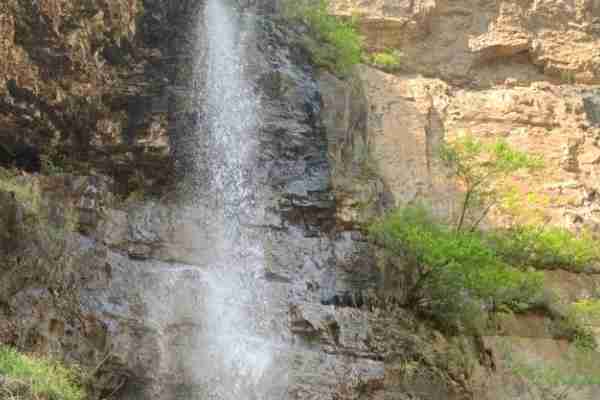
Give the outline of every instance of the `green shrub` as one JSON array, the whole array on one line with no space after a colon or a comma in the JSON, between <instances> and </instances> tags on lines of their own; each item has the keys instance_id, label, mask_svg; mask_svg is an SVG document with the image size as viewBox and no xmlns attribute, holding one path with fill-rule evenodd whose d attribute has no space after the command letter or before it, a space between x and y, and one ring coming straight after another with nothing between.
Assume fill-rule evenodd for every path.
<instances>
[{"instance_id":1,"label":"green shrub","mask_svg":"<svg viewBox=\"0 0 600 400\"><path fill-rule=\"evenodd\" d=\"M64 155L59 154L55 152L50 154L41 154L42 173L46 175L59 175L65 173L65 164Z\"/></svg>"},{"instance_id":2,"label":"green shrub","mask_svg":"<svg viewBox=\"0 0 600 400\"><path fill-rule=\"evenodd\" d=\"M430 312L437 316L456 316L475 303L489 305L493 310L500 305L510 305L530 302L540 293L542 285L541 272L526 272L512 267L504 261L488 243L483 233L479 231L459 231L435 220L424 206L410 206L394 211L369 228L370 237L392 255L407 260L415 278L406 290L407 294L405 305Z\"/></svg>"},{"instance_id":3,"label":"green shrub","mask_svg":"<svg viewBox=\"0 0 600 400\"><path fill-rule=\"evenodd\" d=\"M503 258L509 262L516 264L532 266L541 269L548 269L559 268L579 270L596 261L600 260L600 245L587 231L577 235L566 229L555 227L525 226L516 226L493 234L490 243Z\"/></svg>"},{"instance_id":4,"label":"green shrub","mask_svg":"<svg viewBox=\"0 0 600 400\"><path fill-rule=\"evenodd\" d=\"M502 191L499 202L496 209L503 215L509 216L511 223L523 225L534 225L543 224L552 201L550 196L544 193L532 192L517 189L515 186Z\"/></svg>"},{"instance_id":5,"label":"green shrub","mask_svg":"<svg viewBox=\"0 0 600 400\"><path fill-rule=\"evenodd\" d=\"M372 65L385 71L390 72L396 71L400 68L401 64L401 59L402 55L399 51L395 50L389 50L384 52L377 52L372 54L367 57L367 61Z\"/></svg>"},{"instance_id":6,"label":"green shrub","mask_svg":"<svg viewBox=\"0 0 600 400\"><path fill-rule=\"evenodd\" d=\"M543 161L539 158L513 148L506 141L499 139L491 143L484 143L469 133L465 133L452 142L442 145L439 151L440 158L458 180L465 191L460 211L460 215L456 224L457 231L463 229L468 221L470 221L469 229L476 229L491 209L502 200L501 187L497 184L520 170L534 170L543 167Z\"/></svg>"},{"instance_id":7,"label":"green shrub","mask_svg":"<svg viewBox=\"0 0 600 400\"><path fill-rule=\"evenodd\" d=\"M40 193L31 180L27 180L21 179L17 170L7 169L0 167L0 190L14 193L15 197L19 203L23 204L29 212L38 213L40 206Z\"/></svg>"},{"instance_id":8,"label":"green shrub","mask_svg":"<svg viewBox=\"0 0 600 400\"><path fill-rule=\"evenodd\" d=\"M600 324L600 299L581 299L571 304L571 308L573 313L573 317L577 319L577 322L583 325L588 326L592 326L595 324Z\"/></svg>"},{"instance_id":9,"label":"green shrub","mask_svg":"<svg viewBox=\"0 0 600 400\"><path fill-rule=\"evenodd\" d=\"M77 381L78 374L75 370L67 368L54 360L26 355L22 354L11 348L4 346L0 346L0 374L5 382L0 388L8 398L22 399L57 400L84 400L84 393Z\"/></svg>"},{"instance_id":10,"label":"green shrub","mask_svg":"<svg viewBox=\"0 0 600 400\"><path fill-rule=\"evenodd\" d=\"M308 41L305 44L313 56L313 61L318 65L332 70L340 74L346 73L350 67L361 61L362 45L362 39L355 26L354 20L345 21L328 13L328 0L318 0L314 1L306 0L295 1L288 0L285 7L285 13L288 18L301 21L307 25L314 40Z\"/></svg>"},{"instance_id":11,"label":"green shrub","mask_svg":"<svg viewBox=\"0 0 600 400\"><path fill-rule=\"evenodd\" d=\"M593 331L593 327L600 325L600 300L596 299L582 299L568 305L565 315L563 316L562 323L563 330L568 338L574 343L577 348L584 350L596 350L596 342Z\"/></svg>"}]
</instances>

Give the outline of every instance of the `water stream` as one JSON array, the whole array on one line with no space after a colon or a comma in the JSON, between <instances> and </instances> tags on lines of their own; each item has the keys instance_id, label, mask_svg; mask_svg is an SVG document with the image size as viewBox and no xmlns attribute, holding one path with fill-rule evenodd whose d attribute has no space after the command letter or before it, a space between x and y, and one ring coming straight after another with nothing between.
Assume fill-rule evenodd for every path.
<instances>
[{"instance_id":1,"label":"water stream","mask_svg":"<svg viewBox=\"0 0 600 400\"><path fill-rule=\"evenodd\" d=\"M196 399L237 400L284 398L285 382L285 369L274 373L277 349L282 347L271 333L274 316L270 308L270 288L263 279L265 264L262 243L241 222L250 220L260 204L256 204L257 185L253 179L253 171L257 158L257 137L260 127L260 99L249 75L245 48L253 38L253 16L243 14L232 4L225 0L208 0L198 19L199 40L195 57L195 98L201 120L197 132L197 143L204 148L196 154L197 170L206 172L193 183L192 196L199 202L203 202L218 223L212 236L215 241L209 265L203 266L205 286L201 305L195 310L201 331L194 334L196 341L186 356L190 377L198 391Z\"/></svg>"}]
</instances>

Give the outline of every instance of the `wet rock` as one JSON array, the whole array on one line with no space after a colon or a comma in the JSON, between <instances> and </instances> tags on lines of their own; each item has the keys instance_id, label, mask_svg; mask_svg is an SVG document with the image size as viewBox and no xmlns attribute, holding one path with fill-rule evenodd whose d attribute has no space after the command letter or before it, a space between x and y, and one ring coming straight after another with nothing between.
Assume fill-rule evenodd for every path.
<instances>
[{"instance_id":1,"label":"wet rock","mask_svg":"<svg viewBox=\"0 0 600 400\"><path fill-rule=\"evenodd\" d=\"M133 243L128 246L128 254L130 258L138 260L146 260L151 258L151 254L152 250L150 246L143 244Z\"/></svg>"}]
</instances>

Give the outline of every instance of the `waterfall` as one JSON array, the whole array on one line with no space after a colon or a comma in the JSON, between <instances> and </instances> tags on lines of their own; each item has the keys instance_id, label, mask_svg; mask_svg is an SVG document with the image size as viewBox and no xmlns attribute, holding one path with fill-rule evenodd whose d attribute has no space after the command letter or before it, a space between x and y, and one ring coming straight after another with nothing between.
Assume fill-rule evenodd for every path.
<instances>
[{"instance_id":1,"label":"waterfall","mask_svg":"<svg viewBox=\"0 0 600 400\"><path fill-rule=\"evenodd\" d=\"M240 30L240 16L235 14L232 7L227 5L225 0L208 0L205 8L203 24L206 50L200 53L205 58L196 64L204 64L205 72L203 108L203 114L206 119L206 127L210 137L211 183L210 189L218 196L222 196L219 202L228 226L229 235L234 235L238 231L240 215L252 207L249 177L255 149L253 145L258 127L258 98L245 76L244 38L252 37L250 32Z\"/></svg>"},{"instance_id":2,"label":"waterfall","mask_svg":"<svg viewBox=\"0 0 600 400\"><path fill-rule=\"evenodd\" d=\"M195 342L185 356L186 372L196 390L192 399L239 400L283 398L286 370L280 368L274 373L277 343L272 336L272 326L269 308L269 289L264 281L264 258L262 243L242 222L251 220L257 208L256 197L257 186L252 175L256 161L257 137L260 127L260 99L249 77L247 56L244 50L252 40L252 16L243 14L227 0L208 0L198 19L198 42L195 58L195 72L194 97L200 121L194 142L200 149L194 153L197 177L192 177L192 196L199 202L204 202L204 217L218 221L214 226L212 252L209 265L202 265L206 286L203 290L203 299L195 311L195 319L201 328L193 334Z\"/></svg>"}]
</instances>

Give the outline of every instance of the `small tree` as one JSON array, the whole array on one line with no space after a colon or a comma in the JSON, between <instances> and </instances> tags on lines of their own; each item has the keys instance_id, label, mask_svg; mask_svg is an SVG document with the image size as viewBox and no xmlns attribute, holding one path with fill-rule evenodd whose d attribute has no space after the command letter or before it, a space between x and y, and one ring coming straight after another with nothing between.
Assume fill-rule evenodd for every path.
<instances>
[{"instance_id":1,"label":"small tree","mask_svg":"<svg viewBox=\"0 0 600 400\"><path fill-rule=\"evenodd\" d=\"M522 271L509 265L489 246L483 233L479 231L458 231L435 220L423 206L416 205L399 209L391 213L370 227L370 237L391 255L407 261L412 277L406 280L404 306L427 312L441 320L469 319L465 312L473 306L484 304L493 309L502 304L512 305L534 301L542 286L542 277L540 273ZM482 313L480 306L476 314Z\"/></svg>"},{"instance_id":2,"label":"small tree","mask_svg":"<svg viewBox=\"0 0 600 400\"><path fill-rule=\"evenodd\" d=\"M457 231L463 229L468 217L473 219L470 229L474 230L488 214L492 207L497 204L500 197L497 182L508 177L522 169L536 169L542 166L542 162L539 157L535 157L514 149L503 140L497 140L490 144L485 144L467 133L451 143L445 144L440 148L440 157L458 179L465 191L460 210L460 214L456 226ZM479 209L479 216L474 215L475 209Z\"/></svg>"},{"instance_id":3,"label":"small tree","mask_svg":"<svg viewBox=\"0 0 600 400\"><path fill-rule=\"evenodd\" d=\"M600 247L597 241L588 230L580 232L576 235L567 229L553 226L525 225L516 225L506 229L497 230L489 233L489 243L506 261L514 265L527 265L539 269L551 269L560 268L578 272L582 271L588 266L600 260Z\"/></svg>"}]
</instances>

